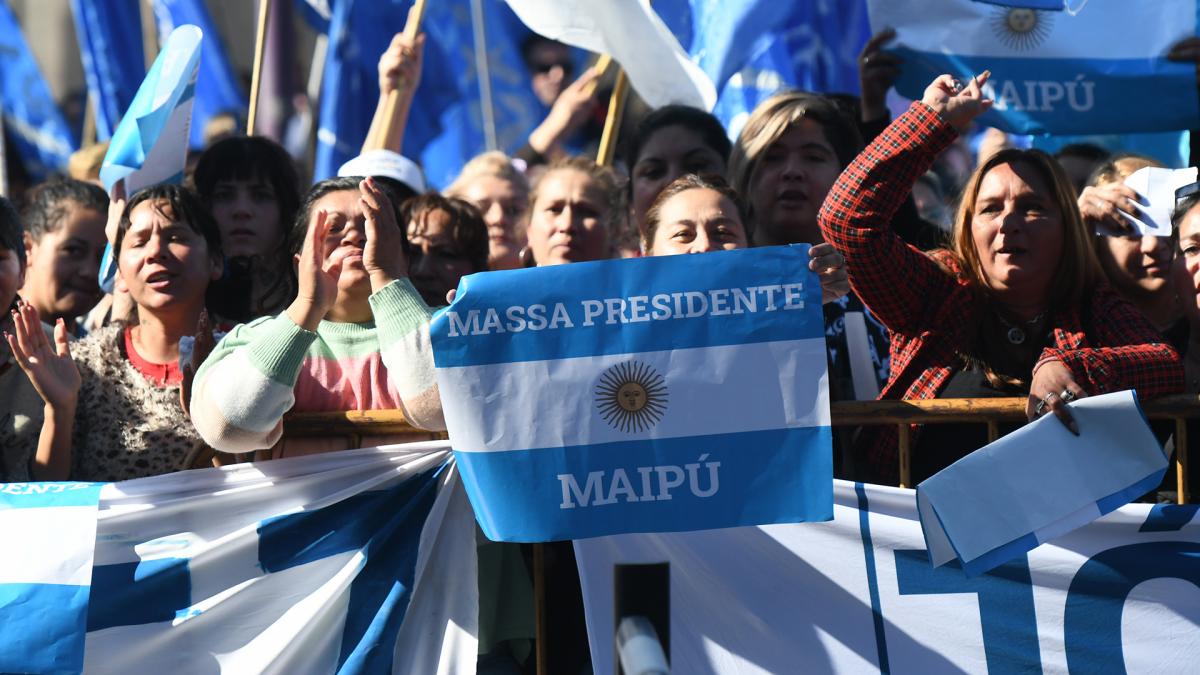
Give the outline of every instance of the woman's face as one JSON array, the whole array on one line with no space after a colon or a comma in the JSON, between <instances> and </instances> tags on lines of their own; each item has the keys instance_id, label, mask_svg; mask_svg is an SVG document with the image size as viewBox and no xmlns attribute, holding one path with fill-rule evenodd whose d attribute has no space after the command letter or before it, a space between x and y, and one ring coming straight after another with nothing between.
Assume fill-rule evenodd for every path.
<instances>
[{"instance_id":1,"label":"woman's face","mask_svg":"<svg viewBox=\"0 0 1200 675\"><path fill-rule=\"evenodd\" d=\"M711 174L724 175L726 168L726 159L705 143L702 136L681 125L673 125L660 128L653 132L642 146L631 171L632 211L640 232L644 232L646 214L661 190L675 179L687 174Z\"/></svg>"},{"instance_id":2,"label":"woman's face","mask_svg":"<svg viewBox=\"0 0 1200 675\"><path fill-rule=\"evenodd\" d=\"M475 269L471 261L463 254L461 246L454 238L449 214L439 209L428 213L420 221L414 220L408 224L408 235L411 246L410 268L409 275L412 282L428 306L435 307L445 304L447 292L456 287L463 276L480 271Z\"/></svg>"},{"instance_id":3,"label":"woman's face","mask_svg":"<svg viewBox=\"0 0 1200 675\"><path fill-rule=\"evenodd\" d=\"M85 314L100 300L101 293L97 280L99 265L105 242L105 214L90 208L71 206L57 229L45 233L36 241L30 240L27 252L26 282L22 290L22 297L35 307L47 322L62 317L72 324L75 317Z\"/></svg>"},{"instance_id":4,"label":"woman's face","mask_svg":"<svg viewBox=\"0 0 1200 675\"><path fill-rule=\"evenodd\" d=\"M972 214L971 235L987 285L999 294L1007 295L1024 303L1031 303L1039 299L1048 300L1051 282L1061 261L1064 244L1064 222L1059 206L1054 200L1052 189L1035 168L1025 163L1005 163L994 167L982 178Z\"/></svg>"},{"instance_id":5,"label":"woman's face","mask_svg":"<svg viewBox=\"0 0 1200 675\"><path fill-rule=\"evenodd\" d=\"M363 264L363 257L366 240L365 217L360 200L359 189L335 190L323 196L314 203L311 209L310 228L323 210L326 214L328 227L325 239L325 253L326 265L336 261L341 263L338 285L339 294L350 293L362 294L370 292L370 278Z\"/></svg>"},{"instance_id":6,"label":"woman's face","mask_svg":"<svg viewBox=\"0 0 1200 675\"><path fill-rule=\"evenodd\" d=\"M1179 252L1172 270L1174 291L1180 295L1185 315L1192 325L1200 324L1200 206L1192 208L1184 217L1178 228Z\"/></svg>"},{"instance_id":7,"label":"woman's face","mask_svg":"<svg viewBox=\"0 0 1200 675\"><path fill-rule=\"evenodd\" d=\"M1174 252L1170 237L1132 236L1101 236L1097 250L1099 260L1109 280L1122 294L1136 298L1149 298L1165 292L1170 294L1169 281L1171 264Z\"/></svg>"},{"instance_id":8,"label":"woman's face","mask_svg":"<svg viewBox=\"0 0 1200 675\"><path fill-rule=\"evenodd\" d=\"M220 180L215 183L210 199L210 207L219 227L224 255L231 257L265 256L279 248L284 234L279 205L274 190L269 182L258 178L252 180Z\"/></svg>"},{"instance_id":9,"label":"woman's face","mask_svg":"<svg viewBox=\"0 0 1200 675\"><path fill-rule=\"evenodd\" d=\"M574 169L558 169L546 174L540 184L536 201L531 206L528 234L529 245L539 266L544 266L609 258L609 235L607 228L609 203L604 190L590 175Z\"/></svg>"},{"instance_id":10,"label":"woman's face","mask_svg":"<svg viewBox=\"0 0 1200 675\"><path fill-rule=\"evenodd\" d=\"M750 203L756 224L756 243L763 245L778 245L796 243L816 244L823 241L817 223L817 215L821 205L841 171L837 156L820 123L802 117L762 154L752 174L746 196Z\"/></svg>"},{"instance_id":11,"label":"woman's face","mask_svg":"<svg viewBox=\"0 0 1200 675\"><path fill-rule=\"evenodd\" d=\"M519 253L526 243L523 219L528 203L528 194L510 181L493 175L483 175L472 180L461 194L461 198L478 208L488 229L489 243L489 269L512 269L520 267Z\"/></svg>"},{"instance_id":12,"label":"woman's face","mask_svg":"<svg viewBox=\"0 0 1200 675\"><path fill-rule=\"evenodd\" d=\"M743 224L733 203L719 192L706 188L694 188L674 195L661 204L659 211L659 221L647 254L656 256L706 252L746 248L748 243Z\"/></svg>"},{"instance_id":13,"label":"woman's face","mask_svg":"<svg viewBox=\"0 0 1200 675\"><path fill-rule=\"evenodd\" d=\"M178 221L166 199L139 203L130 213L130 224L121 241L118 263L121 280L139 308L162 311L173 308L193 310L203 305L205 292L210 282L220 278L222 263L211 256L205 238L187 223Z\"/></svg>"}]
</instances>

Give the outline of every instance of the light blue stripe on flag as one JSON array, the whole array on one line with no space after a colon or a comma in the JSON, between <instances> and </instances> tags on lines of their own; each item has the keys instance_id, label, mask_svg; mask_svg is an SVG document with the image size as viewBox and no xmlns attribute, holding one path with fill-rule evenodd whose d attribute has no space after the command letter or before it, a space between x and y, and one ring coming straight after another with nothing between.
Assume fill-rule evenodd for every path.
<instances>
[{"instance_id":1,"label":"light blue stripe on flag","mask_svg":"<svg viewBox=\"0 0 1200 675\"><path fill-rule=\"evenodd\" d=\"M676 531L831 518L831 443L820 285L807 266L807 245L569 265L473 275L462 281L454 304L434 317L431 329L445 413L452 443L481 527L492 540L545 541L639 531Z\"/></svg>"},{"instance_id":2,"label":"light blue stripe on flag","mask_svg":"<svg viewBox=\"0 0 1200 675\"><path fill-rule=\"evenodd\" d=\"M83 664L85 635L99 497L103 484L79 483L39 483L0 485L0 529L6 541L4 556L0 556L0 672L80 672Z\"/></svg>"}]
</instances>

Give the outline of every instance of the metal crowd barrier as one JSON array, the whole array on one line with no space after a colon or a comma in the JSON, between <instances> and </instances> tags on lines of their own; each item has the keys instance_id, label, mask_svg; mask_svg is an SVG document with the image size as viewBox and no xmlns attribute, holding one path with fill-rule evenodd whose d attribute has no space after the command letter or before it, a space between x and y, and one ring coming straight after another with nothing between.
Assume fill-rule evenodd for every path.
<instances>
[{"instance_id":1,"label":"metal crowd barrier","mask_svg":"<svg viewBox=\"0 0 1200 675\"><path fill-rule=\"evenodd\" d=\"M989 442L1000 437L999 423L1025 421L1026 398L904 400L890 401L843 401L830 404L833 426L896 425L899 437L899 473L901 487L911 487L912 424L978 423L987 425ZM403 435L429 439L444 439L446 434L421 430L410 426L400 410L378 410L293 414L285 418L285 436L304 436L345 437L351 447L360 446L363 436ZM1175 452L1172 469L1176 477L1176 500L1180 505L1189 502L1186 476L1188 457L1187 419L1200 418L1200 395L1187 394L1142 401L1142 409L1150 420L1169 420L1173 422Z\"/></svg>"}]
</instances>

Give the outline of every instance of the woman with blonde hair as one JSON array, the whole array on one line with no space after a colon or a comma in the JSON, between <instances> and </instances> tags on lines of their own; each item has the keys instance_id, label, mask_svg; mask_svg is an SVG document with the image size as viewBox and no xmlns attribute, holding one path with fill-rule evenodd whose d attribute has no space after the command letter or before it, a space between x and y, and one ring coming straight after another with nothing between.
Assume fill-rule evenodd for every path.
<instances>
[{"instance_id":1,"label":"woman with blonde hair","mask_svg":"<svg viewBox=\"0 0 1200 675\"><path fill-rule=\"evenodd\" d=\"M1076 205L1076 195L1061 168L1042 151L1002 150L980 165L968 182L956 218L952 248L925 254L904 243L888 226L889 219L917 179L970 122L992 104L981 93L989 74L985 72L964 87L947 74L939 77L926 89L924 97L896 120L842 174L820 210L820 226L827 239L846 256L851 285L892 333L891 377L881 399L1026 396L1029 419L1051 411L1075 434L1079 431L1065 404L1088 395L1133 388L1144 398L1173 393L1183 388L1179 357L1138 312L1107 285ZM938 425L913 437L913 484L987 443L980 425ZM879 482L897 482L897 437L893 427L875 427L859 438L871 470L867 478Z\"/></svg>"},{"instance_id":2,"label":"woman with blonde hair","mask_svg":"<svg viewBox=\"0 0 1200 675\"><path fill-rule=\"evenodd\" d=\"M461 199L475 206L481 213L488 231L489 248L488 270L513 269L521 266L521 252L525 245L524 217L529 203L529 185L525 175L513 165L511 159L502 152L492 151L476 156L465 165L457 178L444 192L446 196Z\"/></svg>"},{"instance_id":3,"label":"woman with blonde hair","mask_svg":"<svg viewBox=\"0 0 1200 675\"><path fill-rule=\"evenodd\" d=\"M586 158L573 157L554 162L535 180L530 193L529 208L525 221L529 249L536 266L542 266L607 259L612 257L612 242L625 214L620 182L613 171Z\"/></svg>"}]
</instances>

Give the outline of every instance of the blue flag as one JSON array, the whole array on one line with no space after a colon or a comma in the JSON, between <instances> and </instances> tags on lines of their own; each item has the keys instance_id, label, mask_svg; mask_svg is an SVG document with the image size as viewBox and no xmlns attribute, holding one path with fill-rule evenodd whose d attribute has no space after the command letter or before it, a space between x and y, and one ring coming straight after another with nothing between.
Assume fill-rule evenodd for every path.
<instances>
[{"instance_id":1,"label":"blue flag","mask_svg":"<svg viewBox=\"0 0 1200 675\"><path fill-rule=\"evenodd\" d=\"M248 101L230 64L222 42L205 4L200 0L156 0L153 6L162 42L178 26L190 24L199 27L205 36L201 49L200 68L196 83L196 94L189 143L191 149L202 149L203 143L204 126L213 115L229 112L241 115L248 108Z\"/></svg>"},{"instance_id":2,"label":"blue flag","mask_svg":"<svg viewBox=\"0 0 1200 675\"><path fill-rule=\"evenodd\" d=\"M0 530L5 533L8 552L0 561L0 672L81 672L84 661L84 645L99 500L103 484L83 483L43 483L0 484Z\"/></svg>"},{"instance_id":3,"label":"blue flag","mask_svg":"<svg viewBox=\"0 0 1200 675\"><path fill-rule=\"evenodd\" d=\"M798 89L823 93L858 93L857 57L870 34L863 0L825 3L757 0L736 3L713 0L691 0L692 15L690 52L718 86L719 98L713 112L726 126L731 136L736 136L749 113L761 102L781 89Z\"/></svg>"},{"instance_id":4,"label":"blue flag","mask_svg":"<svg viewBox=\"0 0 1200 675\"><path fill-rule=\"evenodd\" d=\"M90 99L94 103L97 138L102 141L110 138L121 118L131 103L146 72L140 11L137 0L71 0L78 42Z\"/></svg>"},{"instance_id":5,"label":"blue flag","mask_svg":"<svg viewBox=\"0 0 1200 675\"><path fill-rule=\"evenodd\" d=\"M964 81L988 68L993 73L984 91L996 104L979 119L985 125L1020 134L1100 134L1167 131L1191 128L1200 116L1200 93L1197 89L1195 64L1170 62L1165 56L1174 44L1197 33L1198 3L1194 0L1161 0L1150 6L1121 0L1091 0L1077 13L1007 7L967 0L911 0L905 3L869 0L872 26L895 28L898 36L888 49L904 59L896 89L901 95L918 100L934 77L949 72Z\"/></svg>"},{"instance_id":6,"label":"blue flag","mask_svg":"<svg viewBox=\"0 0 1200 675\"><path fill-rule=\"evenodd\" d=\"M466 161L486 148L471 15L465 3L430 3L421 28L427 34L421 82L405 129L403 154L421 162L432 185L442 187L451 182ZM315 179L333 176L340 165L360 153L379 96L377 62L395 33L402 31L411 2L407 0L340 0L333 5L321 102ZM519 53L520 40L529 32L500 0L484 0L483 9L498 149L511 152L520 147L539 120L540 109L528 83L528 77Z\"/></svg>"},{"instance_id":7,"label":"blue flag","mask_svg":"<svg viewBox=\"0 0 1200 675\"><path fill-rule=\"evenodd\" d=\"M65 122L31 53L13 14L6 4L0 4L0 74L0 111L3 115L4 131L13 141L12 149L20 156L26 169L36 181L43 179L50 173L64 169L71 153L77 148L76 138Z\"/></svg>"},{"instance_id":8,"label":"blue flag","mask_svg":"<svg viewBox=\"0 0 1200 675\"><path fill-rule=\"evenodd\" d=\"M807 269L807 245L578 264L470 275L460 283L454 303L434 316L430 331L450 439L480 526L492 541L539 541L573 539L632 532L668 532L773 523L828 520L832 513L832 459L821 293L816 275Z\"/></svg>"},{"instance_id":9,"label":"blue flag","mask_svg":"<svg viewBox=\"0 0 1200 675\"><path fill-rule=\"evenodd\" d=\"M1022 8L1055 11L1060 11L1064 9L1064 4L1065 0L973 0L979 2L1013 8Z\"/></svg>"}]
</instances>

